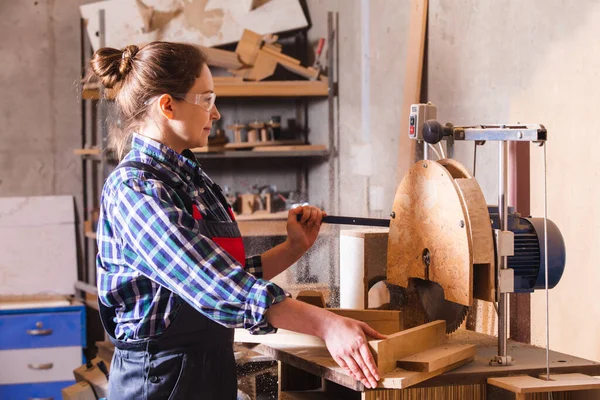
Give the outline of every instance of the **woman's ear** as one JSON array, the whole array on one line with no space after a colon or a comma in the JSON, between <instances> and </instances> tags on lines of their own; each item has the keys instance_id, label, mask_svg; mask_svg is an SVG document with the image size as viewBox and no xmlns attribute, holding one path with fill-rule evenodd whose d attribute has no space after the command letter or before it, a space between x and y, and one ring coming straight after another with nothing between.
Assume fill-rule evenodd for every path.
<instances>
[{"instance_id":1,"label":"woman's ear","mask_svg":"<svg viewBox=\"0 0 600 400\"><path fill-rule=\"evenodd\" d=\"M171 95L167 94L162 94L158 99L157 104L158 102L158 107L162 115L166 118L170 120L174 119L174 111L173 107L174 105L174 101Z\"/></svg>"}]
</instances>

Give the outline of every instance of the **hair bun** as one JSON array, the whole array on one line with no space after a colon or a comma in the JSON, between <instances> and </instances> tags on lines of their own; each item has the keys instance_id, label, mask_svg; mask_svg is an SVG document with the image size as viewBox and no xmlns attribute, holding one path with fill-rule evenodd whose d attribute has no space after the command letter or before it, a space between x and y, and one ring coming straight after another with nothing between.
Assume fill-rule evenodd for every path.
<instances>
[{"instance_id":1,"label":"hair bun","mask_svg":"<svg viewBox=\"0 0 600 400\"><path fill-rule=\"evenodd\" d=\"M139 52L139 47L135 45L130 45L122 50L107 47L98 49L94 54L90 61L90 65L93 72L100 80L105 88L113 88L124 79L132 68L134 56Z\"/></svg>"},{"instance_id":2,"label":"hair bun","mask_svg":"<svg viewBox=\"0 0 600 400\"><path fill-rule=\"evenodd\" d=\"M121 62L119 68L121 73L123 79L132 68L132 61L135 56L139 51L139 47L135 45L129 45L123 50L121 58Z\"/></svg>"}]
</instances>

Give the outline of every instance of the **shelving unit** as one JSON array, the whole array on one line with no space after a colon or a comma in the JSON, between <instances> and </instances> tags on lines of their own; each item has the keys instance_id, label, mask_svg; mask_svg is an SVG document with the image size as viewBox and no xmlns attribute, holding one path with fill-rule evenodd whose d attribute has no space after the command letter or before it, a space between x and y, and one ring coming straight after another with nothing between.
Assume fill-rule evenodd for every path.
<instances>
[{"instance_id":1,"label":"shelving unit","mask_svg":"<svg viewBox=\"0 0 600 400\"><path fill-rule=\"evenodd\" d=\"M300 120L302 140L293 144L284 144L268 149L233 149L229 148L209 149L197 149L194 153L200 161L212 165L224 162L230 166L247 159L296 160L293 165L303 165L304 170L296 173L296 178L299 189L307 190L309 165L327 163L330 169L334 167L334 160L337 154L334 144L334 117L336 90L335 81L326 77L314 80L272 81L251 82L215 80L215 91L221 104L238 99L243 99L239 103L250 100L253 104L270 99L283 99L296 109L295 114ZM83 201L82 258L79 270L79 288L93 288L96 282L95 275L95 257L97 253L96 235L92 225L92 212L98 208L102 185L114 163L106 152L108 129L106 121L113 103L110 99L110 93L104 93L100 85L82 84L81 96L82 114L81 148L74 150L74 155L80 157L82 163L83 189ZM248 237L285 236L286 215L256 216L239 216L240 228L244 236ZM327 145L310 145L308 141L308 102L320 99L326 99L328 103L329 122L327 126ZM332 77L335 42L334 18L329 14L327 43L331 44L330 56L327 61L328 74ZM81 54L82 82L86 72L87 63L93 52L82 23L82 45ZM104 15L100 9L100 45L104 46ZM301 43L307 44L306 31L301 34ZM334 198L330 196L330 213L336 204ZM330 170L329 175L330 179L335 179L335 175Z\"/></svg>"}]
</instances>

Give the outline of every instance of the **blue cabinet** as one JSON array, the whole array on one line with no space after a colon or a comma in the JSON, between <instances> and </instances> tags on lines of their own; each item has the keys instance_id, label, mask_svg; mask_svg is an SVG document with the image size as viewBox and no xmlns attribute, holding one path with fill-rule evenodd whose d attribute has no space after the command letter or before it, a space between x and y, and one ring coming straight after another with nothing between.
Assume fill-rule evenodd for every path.
<instances>
[{"instance_id":1,"label":"blue cabinet","mask_svg":"<svg viewBox=\"0 0 600 400\"><path fill-rule=\"evenodd\" d=\"M39 308L0 310L0 365L4 366L0 378L0 399L28 400L32 398L61 400L60 390L75 383L72 371L83 363L82 351L85 346L85 306L77 303L66 306L47 308Z\"/></svg>"}]
</instances>

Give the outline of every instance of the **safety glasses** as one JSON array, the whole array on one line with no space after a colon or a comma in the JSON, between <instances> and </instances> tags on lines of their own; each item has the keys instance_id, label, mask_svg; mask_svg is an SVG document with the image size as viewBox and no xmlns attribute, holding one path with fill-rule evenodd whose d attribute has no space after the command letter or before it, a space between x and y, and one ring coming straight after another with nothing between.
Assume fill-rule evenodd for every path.
<instances>
[{"instance_id":1,"label":"safety glasses","mask_svg":"<svg viewBox=\"0 0 600 400\"><path fill-rule=\"evenodd\" d=\"M214 92L199 94L192 94L190 93L182 95L173 95L180 99L184 100L189 103L199 106L205 110L205 111L210 112L214 106L216 99L216 95Z\"/></svg>"},{"instance_id":2,"label":"safety glasses","mask_svg":"<svg viewBox=\"0 0 600 400\"><path fill-rule=\"evenodd\" d=\"M210 112L214 106L216 99L216 95L213 91L209 93L197 94L190 93L186 94L172 94L173 97L180 100L183 100L191 104L196 105L208 112ZM155 101L159 96L150 99L145 102L145 105L148 105Z\"/></svg>"}]
</instances>

